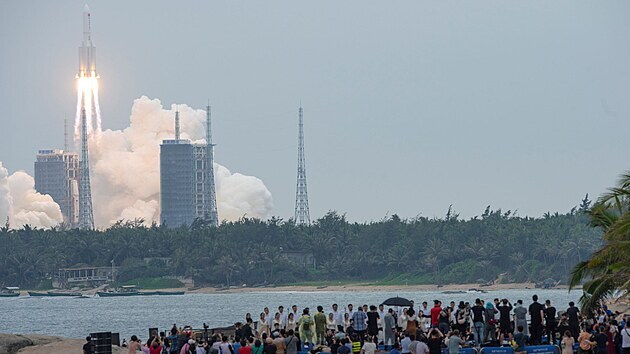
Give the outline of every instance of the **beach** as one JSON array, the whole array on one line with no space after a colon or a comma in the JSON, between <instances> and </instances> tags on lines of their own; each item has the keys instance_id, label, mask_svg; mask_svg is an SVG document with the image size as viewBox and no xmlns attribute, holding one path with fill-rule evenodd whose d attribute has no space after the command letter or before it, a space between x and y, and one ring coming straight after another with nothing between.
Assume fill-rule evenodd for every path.
<instances>
[{"instance_id":1,"label":"beach","mask_svg":"<svg viewBox=\"0 0 630 354\"><path fill-rule=\"evenodd\" d=\"M482 285L477 283L463 284L450 284L439 286L432 284L387 285L380 285L374 282L366 283L357 282L353 283L298 285L284 285L260 287L234 286L221 288L211 287L204 287L188 289L178 288L150 289L158 291L180 291L184 290L190 294L234 293L271 292L333 292L340 291L363 292L371 292L376 291L391 292L402 291L406 292L415 291L438 291L442 292L461 291L467 291L471 289L476 289L486 291L516 290L527 289L535 289L535 283L513 283ZM85 295L93 295L101 289L91 289L90 290L80 291ZM553 289L568 289L565 285L554 286ZM22 295L28 295L25 291L21 291Z\"/></svg>"},{"instance_id":2,"label":"beach","mask_svg":"<svg viewBox=\"0 0 630 354\"><path fill-rule=\"evenodd\" d=\"M0 353L7 353L11 354L16 353L39 353L56 354L81 353L84 340L66 338L54 336L47 336L31 334L22 335L12 334L6 334L0 333ZM125 353L125 348L121 348L114 346L112 353L117 354Z\"/></svg>"}]
</instances>

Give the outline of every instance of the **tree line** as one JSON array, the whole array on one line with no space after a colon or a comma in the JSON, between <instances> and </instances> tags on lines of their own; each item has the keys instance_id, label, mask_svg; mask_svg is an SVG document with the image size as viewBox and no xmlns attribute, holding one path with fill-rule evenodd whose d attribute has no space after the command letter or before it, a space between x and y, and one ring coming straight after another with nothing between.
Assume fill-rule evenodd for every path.
<instances>
[{"instance_id":1,"label":"tree line","mask_svg":"<svg viewBox=\"0 0 630 354\"><path fill-rule=\"evenodd\" d=\"M246 285L250 286L331 281L378 281L382 284L427 283L436 284L485 282L500 279L505 282L540 282L546 279L565 281L576 264L585 260L602 244L602 231L589 226L589 217L584 213L590 206L587 196L579 206L566 213L547 213L540 217L520 217L509 211L486 209L483 214L464 220L450 208L445 217L402 219L396 215L368 223L352 223L342 214L332 211L307 226L276 218L265 221L251 218L222 223L217 227L208 226L199 220L190 227L170 228L156 225L144 226L143 220L121 221L105 230L86 230L55 228L47 230L33 228L27 225L19 229L0 228L0 286L37 287L58 269L82 265L109 267L112 260L120 269L117 280L125 282L141 278L175 275L193 277L197 284L216 286ZM157 258L171 258L167 265ZM157 259L148 262L144 258Z\"/></svg>"}]
</instances>

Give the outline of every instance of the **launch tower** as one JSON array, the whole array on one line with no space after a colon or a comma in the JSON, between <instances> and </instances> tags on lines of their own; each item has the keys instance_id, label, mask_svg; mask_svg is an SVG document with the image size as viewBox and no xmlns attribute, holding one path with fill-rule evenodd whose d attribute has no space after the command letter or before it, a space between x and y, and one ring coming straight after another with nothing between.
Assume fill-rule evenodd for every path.
<instances>
[{"instance_id":1,"label":"launch tower","mask_svg":"<svg viewBox=\"0 0 630 354\"><path fill-rule=\"evenodd\" d=\"M218 225L218 215L216 199L216 193L214 175L213 161L214 145L212 140L211 121L211 106L208 104L206 108L207 117L206 122L206 144L207 142L206 153L207 161L205 166L206 170L205 177L206 175L206 188L204 197L206 210L205 216L207 220L211 225L216 226Z\"/></svg>"},{"instance_id":2,"label":"launch tower","mask_svg":"<svg viewBox=\"0 0 630 354\"><path fill-rule=\"evenodd\" d=\"M81 148L79 166L80 170L79 177L79 214L78 227L84 229L94 229L94 224L93 209L91 196L90 173L89 151L88 135L96 131L100 131L100 113L98 97L98 77L95 66L95 48L92 43L91 38L91 16L89 8L86 3L83 13L83 39L81 47L79 47L79 71L77 75L78 84L77 99L77 119L75 123L75 138L79 130L80 146Z\"/></svg>"},{"instance_id":3,"label":"launch tower","mask_svg":"<svg viewBox=\"0 0 630 354\"><path fill-rule=\"evenodd\" d=\"M304 149L303 115L303 110L300 106L298 111L299 119L298 146L297 186L296 191L295 217L295 221L297 225L310 224L309 205L308 200L306 176L306 171Z\"/></svg>"}]
</instances>

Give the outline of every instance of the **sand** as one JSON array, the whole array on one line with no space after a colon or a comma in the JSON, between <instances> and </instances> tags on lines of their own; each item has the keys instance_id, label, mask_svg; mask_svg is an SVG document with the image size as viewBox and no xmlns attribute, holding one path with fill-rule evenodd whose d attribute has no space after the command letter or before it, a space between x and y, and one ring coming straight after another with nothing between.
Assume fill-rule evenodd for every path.
<instances>
[{"instance_id":1,"label":"sand","mask_svg":"<svg viewBox=\"0 0 630 354\"><path fill-rule=\"evenodd\" d=\"M72 339L59 337L30 334L23 335L7 334L0 333L0 354L11 353L26 353L39 354L43 353L50 354L69 354L74 353L81 354L83 345L86 341L79 339ZM112 353L117 354L123 354L127 352L125 348L121 348L114 346Z\"/></svg>"},{"instance_id":2,"label":"sand","mask_svg":"<svg viewBox=\"0 0 630 354\"><path fill-rule=\"evenodd\" d=\"M320 286L314 285L281 286L252 288L250 287L231 287L230 289L212 288L210 287L187 291L189 293L233 293L258 292L266 292L264 291L276 292L280 291L287 292L339 291L365 292L384 291L465 291L473 288L487 291L517 289L535 289L535 283L521 283L495 284L483 287L478 284L450 284L439 287L435 285L377 285L373 283L353 283L351 284L327 285ZM562 289L567 287L555 287L555 289Z\"/></svg>"}]
</instances>

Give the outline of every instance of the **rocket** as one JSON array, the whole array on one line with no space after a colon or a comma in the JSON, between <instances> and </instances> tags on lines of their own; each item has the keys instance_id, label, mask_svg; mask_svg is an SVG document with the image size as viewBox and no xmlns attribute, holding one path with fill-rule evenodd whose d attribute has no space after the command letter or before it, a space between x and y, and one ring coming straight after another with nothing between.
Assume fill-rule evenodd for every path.
<instances>
[{"instance_id":1,"label":"rocket","mask_svg":"<svg viewBox=\"0 0 630 354\"><path fill-rule=\"evenodd\" d=\"M83 77L97 77L95 65L96 48L93 46L91 38L91 18L90 9L86 3L83 10L83 39L82 44L79 48L79 72L77 75L78 78Z\"/></svg>"}]
</instances>

